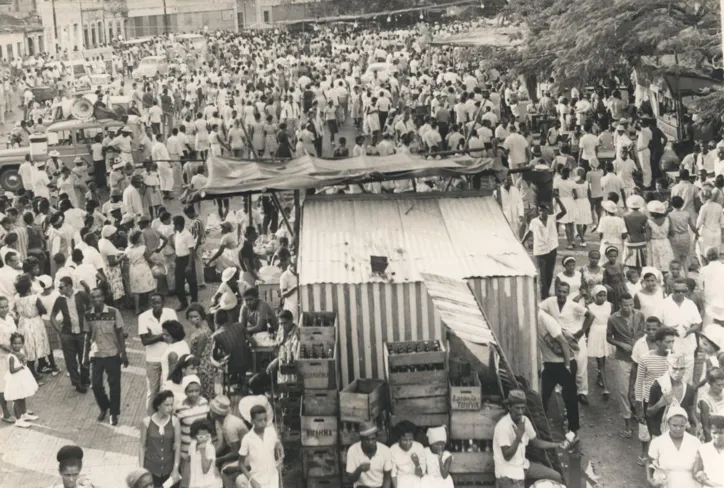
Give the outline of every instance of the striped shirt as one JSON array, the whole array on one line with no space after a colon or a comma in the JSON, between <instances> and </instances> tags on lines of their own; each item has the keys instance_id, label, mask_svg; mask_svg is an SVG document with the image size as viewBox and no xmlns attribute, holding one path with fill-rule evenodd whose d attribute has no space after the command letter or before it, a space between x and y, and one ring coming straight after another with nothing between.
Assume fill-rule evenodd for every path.
<instances>
[{"instance_id":1,"label":"striped shirt","mask_svg":"<svg viewBox=\"0 0 724 488\"><path fill-rule=\"evenodd\" d=\"M648 402L651 387L655 380L664 375L668 370L667 356L660 356L653 351L643 356L642 356L638 364L638 368L635 387L635 401Z\"/></svg>"},{"instance_id":2,"label":"striped shirt","mask_svg":"<svg viewBox=\"0 0 724 488\"><path fill-rule=\"evenodd\" d=\"M199 401L195 406L191 406L184 400L178 408L175 413L181 424L181 454L182 458L188 458L189 447L191 440L190 429L194 421L206 418L209 412L209 402L204 397L200 397Z\"/></svg>"}]
</instances>

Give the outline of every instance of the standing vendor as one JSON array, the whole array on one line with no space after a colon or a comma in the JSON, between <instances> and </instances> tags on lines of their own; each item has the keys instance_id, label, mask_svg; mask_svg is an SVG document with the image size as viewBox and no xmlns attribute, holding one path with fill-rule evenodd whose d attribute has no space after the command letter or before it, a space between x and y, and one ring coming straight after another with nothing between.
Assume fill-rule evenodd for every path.
<instances>
[{"instance_id":1,"label":"standing vendor","mask_svg":"<svg viewBox=\"0 0 724 488\"><path fill-rule=\"evenodd\" d=\"M509 413L498 422L494 430L493 445L493 450L497 488L524 488L526 480L550 480L561 482L561 475L556 471L539 464L528 461L525 456L526 447L529 443L540 449L555 449L563 445L539 439L529 419L525 416L526 410L526 394L521 390L511 390L508 395L506 403Z\"/></svg>"},{"instance_id":2,"label":"standing vendor","mask_svg":"<svg viewBox=\"0 0 724 488\"><path fill-rule=\"evenodd\" d=\"M123 162L129 162L133 163L132 152L132 138L133 130L128 126L124 126L121 130L121 134L114 138L109 145L112 148L116 150L120 153L119 156Z\"/></svg>"}]
</instances>

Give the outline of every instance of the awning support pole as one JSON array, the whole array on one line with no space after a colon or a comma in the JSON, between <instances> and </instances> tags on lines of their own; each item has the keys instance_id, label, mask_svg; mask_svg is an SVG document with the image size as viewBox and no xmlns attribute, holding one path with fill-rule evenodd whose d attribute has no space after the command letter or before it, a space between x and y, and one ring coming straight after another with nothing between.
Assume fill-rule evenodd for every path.
<instances>
[{"instance_id":1,"label":"awning support pole","mask_svg":"<svg viewBox=\"0 0 724 488\"><path fill-rule=\"evenodd\" d=\"M298 253L300 244L298 239L295 237L300 235L301 215L301 195L299 190L294 190L294 210L295 220L294 225L295 229L294 236L295 236L294 243L294 250Z\"/></svg>"},{"instance_id":2,"label":"awning support pole","mask_svg":"<svg viewBox=\"0 0 724 488\"><path fill-rule=\"evenodd\" d=\"M290 223L286 214L283 209L281 204L277 196L276 192L271 192L270 195L275 206L277 210L281 215L285 225L288 231L289 231L293 238L297 235L296 234Z\"/></svg>"}]
</instances>

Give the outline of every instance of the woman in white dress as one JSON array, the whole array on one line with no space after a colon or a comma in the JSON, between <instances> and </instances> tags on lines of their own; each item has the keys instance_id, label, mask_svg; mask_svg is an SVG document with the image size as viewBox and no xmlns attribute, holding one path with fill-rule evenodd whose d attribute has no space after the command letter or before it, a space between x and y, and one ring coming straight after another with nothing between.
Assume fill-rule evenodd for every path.
<instances>
[{"instance_id":1,"label":"woman in white dress","mask_svg":"<svg viewBox=\"0 0 724 488\"><path fill-rule=\"evenodd\" d=\"M607 290L605 286L601 285L596 285L591 292L595 302L588 304L588 308L595 317L589 332L588 343L588 357L596 358L598 370L597 379L597 383L604 389L603 394L606 398L609 394L605 373L606 357L613 353L613 346L608 343L606 339L608 320L612 312L612 305L607 299Z\"/></svg>"},{"instance_id":2,"label":"woman in white dress","mask_svg":"<svg viewBox=\"0 0 724 488\"><path fill-rule=\"evenodd\" d=\"M426 472L422 479L421 488L454 488L454 483L450 474L449 470L453 460L451 453L445 450L445 446L447 441L447 431L445 426L428 429L427 435L430 446L424 448Z\"/></svg>"},{"instance_id":3,"label":"woman in white dress","mask_svg":"<svg viewBox=\"0 0 724 488\"><path fill-rule=\"evenodd\" d=\"M724 225L724 217L722 205L717 203L712 200L712 192L710 188L705 187L700 191L699 196L702 202L702 207L700 208L696 226L699 237L697 244L697 251L704 265L706 262L703 252L710 247L720 249L722 232L721 229Z\"/></svg>"},{"instance_id":4,"label":"woman in white dress","mask_svg":"<svg viewBox=\"0 0 724 488\"><path fill-rule=\"evenodd\" d=\"M659 272L656 268L650 267L646 267L642 269L641 288L634 296L634 307L642 312L645 318L653 316L661 320L663 315L662 313L664 302L664 293L659 281Z\"/></svg>"},{"instance_id":5,"label":"woman in white dress","mask_svg":"<svg viewBox=\"0 0 724 488\"><path fill-rule=\"evenodd\" d=\"M209 136L206 119L205 121L201 112L197 113L197 119L193 123L196 132L195 143L195 149L199 154L200 159L205 160L208 155L209 146Z\"/></svg>"},{"instance_id":6,"label":"woman in white dress","mask_svg":"<svg viewBox=\"0 0 724 488\"><path fill-rule=\"evenodd\" d=\"M648 451L647 474L647 480L651 486L658 486L666 488L701 488L700 484L695 478L694 470L698 453L701 443L697 438L685 431L689 427L687 411L678 406L670 406L665 419L669 427L668 431L652 440Z\"/></svg>"},{"instance_id":7,"label":"woman in white dress","mask_svg":"<svg viewBox=\"0 0 724 488\"><path fill-rule=\"evenodd\" d=\"M585 168L578 167L576 170L576 176L575 183L576 195L573 207L573 219L576 226L576 230L582 247L586 247L585 236L587 229L593 222L593 218L591 210L591 202L589 198L590 190L590 185L585 179Z\"/></svg>"},{"instance_id":8,"label":"woman in white dress","mask_svg":"<svg viewBox=\"0 0 724 488\"><path fill-rule=\"evenodd\" d=\"M557 191L561 204L567 209L573 209L577 195L576 184L570 178L570 170L567 168L562 168L560 172L560 176L554 180L553 186L555 191ZM563 224L565 228L566 237L568 244L566 248L570 250L574 248L574 219L573 212L567 212L557 223Z\"/></svg>"},{"instance_id":9,"label":"woman in white dress","mask_svg":"<svg viewBox=\"0 0 724 488\"><path fill-rule=\"evenodd\" d=\"M422 483L422 477L426 474L425 455L424 447L418 442L414 441L414 437L417 430L417 427L409 421L401 421L397 426L400 437L399 441L390 448L393 463L392 476L394 486L398 488L420 488Z\"/></svg>"},{"instance_id":10,"label":"woman in white dress","mask_svg":"<svg viewBox=\"0 0 724 488\"><path fill-rule=\"evenodd\" d=\"M559 283L567 283L570 289L569 296L574 301L579 301L581 297L580 289L582 284L582 272L576 269L576 262L575 258L571 256L567 256L562 259L562 263L564 270L556 275L555 282L555 288L557 288Z\"/></svg>"}]
</instances>

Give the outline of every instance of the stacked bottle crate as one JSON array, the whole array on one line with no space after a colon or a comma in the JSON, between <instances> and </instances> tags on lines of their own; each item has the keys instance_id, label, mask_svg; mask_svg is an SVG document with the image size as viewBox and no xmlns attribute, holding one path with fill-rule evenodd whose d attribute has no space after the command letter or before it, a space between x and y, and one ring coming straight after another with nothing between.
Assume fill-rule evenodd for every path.
<instances>
[{"instance_id":1,"label":"stacked bottle crate","mask_svg":"<svg viewBox=\"0 0 724 488\"><path fill-rule=\"evenodd\" d=\"M303 472L308 488L339 486L340 479L339 424L339 372L337 347L338 333L336 313L327 312L304 312L301 317L300 338L296 364L299 380L302 390L302 400L300 409L302 457Z\"/></svg>"},{"instance_id":2,"label":"stacked bottle crate","mask_svg":"<svg viewBox=\"0 0 724 488\"><path fill-rule=\"evenodd\" d=\"M438 340L410 341L386 343L383 351L386 377L389 387L391 414L390 422L392 426L403 420L408 420L420 427L429 427L448 425L449 419L449 385L447 369L447 356L445 346Z\"/></svg>"}]
</instances>

